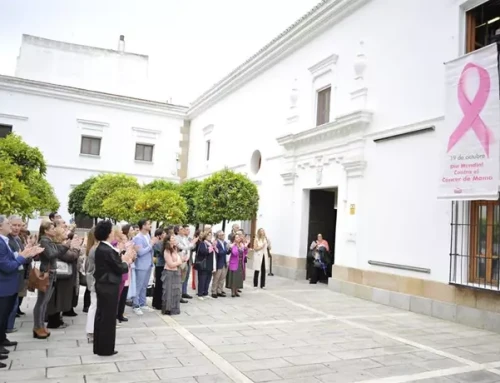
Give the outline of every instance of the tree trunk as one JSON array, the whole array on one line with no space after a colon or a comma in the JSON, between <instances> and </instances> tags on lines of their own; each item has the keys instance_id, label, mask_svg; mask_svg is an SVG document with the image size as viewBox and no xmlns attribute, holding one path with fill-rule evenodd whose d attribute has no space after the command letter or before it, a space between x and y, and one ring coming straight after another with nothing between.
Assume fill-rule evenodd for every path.
<instances>
[{"instance_id":1,"label":"tree trunk","mask_svg":"<svg viewBox=\"0 0 500 383\"><path fill-rule=\"evenodd\" d=\"M222 225L222 231L225 232L226 222L225 218L224 220L223 218Z\"/></svg>"},{"instance_id":2,"label":"tree trunk","mask_svg":"<svg viewBox=\"0 0 500 383\"><path fill-rule=\"evenodd\" d=\"M98 219L96 216L94 219L94 225L97 225L98 221Z\"/></svg>"}]
</instances>

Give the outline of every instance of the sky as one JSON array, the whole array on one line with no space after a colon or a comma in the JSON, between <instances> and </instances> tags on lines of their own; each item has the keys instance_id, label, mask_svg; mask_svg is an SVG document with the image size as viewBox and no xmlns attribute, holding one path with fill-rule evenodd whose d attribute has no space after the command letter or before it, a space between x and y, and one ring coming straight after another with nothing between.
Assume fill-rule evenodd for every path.
<instances>
[{"instance_id":1,"label":"sky","mask_svg":"<svg viewBox=\"0 0 500 383\"><path fill-rule=\"evenodd\" d=\"M126 51L149 55L149 79L152 84L151 97L166 101L171 98L172 103L187 105L270 41L318 3L320 0L0 0L0 74L13 76L23 33L57 40L105 48L116 49L119 35L125 35Z\"/></svg>"}]
</instances>

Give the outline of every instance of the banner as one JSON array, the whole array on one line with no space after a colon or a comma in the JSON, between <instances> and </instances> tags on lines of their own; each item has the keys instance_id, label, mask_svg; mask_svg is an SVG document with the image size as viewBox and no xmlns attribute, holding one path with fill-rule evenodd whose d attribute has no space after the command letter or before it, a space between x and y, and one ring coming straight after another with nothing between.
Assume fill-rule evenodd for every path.
<instances>
[{"instance_id":1,"label":"banner","mask_svg":"<svg viewBox=\"0 0 500 383\"><path fill-rule=\"evenodd\" d=\"M498 200L500 173L500 102L497 45L494 44L447 63L445 67L446 95L444 132L440 135L443 154L441 177L439 185L438 198L454 200Z\"/></svg>"}]
</instances>

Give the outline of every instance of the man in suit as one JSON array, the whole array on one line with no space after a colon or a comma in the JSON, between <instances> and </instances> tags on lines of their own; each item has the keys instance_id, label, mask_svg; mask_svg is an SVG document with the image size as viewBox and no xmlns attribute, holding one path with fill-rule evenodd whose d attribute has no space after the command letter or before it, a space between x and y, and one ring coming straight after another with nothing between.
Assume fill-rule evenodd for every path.
<instances>
[{"instance_id":1,"label":"man in suit","mask_svg":"<svg viewBox=\"0 0 500 383\"><path fill-rule=\"evenodd\" d=\"M133 239L134 244L137 249L137 257L134 264L135 266L136 288L137 291L133 301L134 312L138 315L143 315L143 311L153 311L153 309L149 308L146 303L146 299L147 289L153 267L154 267L153 258L153 246L158 242L158 238L156 237L151 238L150 234L151 228L151 222L146 219L141 219L138 224L140 231Z\"/></svg>"},{"instance_id":2,"label":"man in suit","mask_svg":"<svg viewBox=\"0 0 500 383\"><path fill-rule=\"evenodd\" d=\"M231 250L230 246L226 243L225 238L225 233L221 230L216 233L216 241L215 245L217 249L216 256L216 271L212 283L212 297L215 298L221 297L225 297L226 295L223 291L224 286L224 282L226 278L227 272L227 255L230 254Z\"/></svg>"},{"instance_id":3,"label":"man in suit","mask_svg":"<svg viewBox=\"0 0 500 383\"><path fill-rule=\"evenodd\" d=\"M10 223L5 215L0 215L0 360L5 360L9 351L4 347L12 347L17 345L17 342L9 341L6 336L6 330L9 317L16 300L19 288L19 267L30 261L33 256L40 253L44 250L39 247L30 247L19 253L14 253L10 247L8 235L11 234L11 227ZM0 368L5 368L6 364L0 362Z\"/></svg>"}]
</instances>

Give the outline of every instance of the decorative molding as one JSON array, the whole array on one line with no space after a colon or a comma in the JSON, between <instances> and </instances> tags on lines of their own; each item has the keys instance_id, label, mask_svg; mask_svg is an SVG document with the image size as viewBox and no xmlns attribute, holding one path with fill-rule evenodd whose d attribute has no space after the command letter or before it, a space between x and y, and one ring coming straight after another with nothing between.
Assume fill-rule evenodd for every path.
<instances>
[{"instance_id":1,"label":"decorative molding","mask_svg":"<svg viewBox=\"0 0 500 383\"><path fill-rule=\"evenodd\" d=\"M406 134L424 129L434 125L439 122L444 121L444 116L440 116L406 125L385 129L384 130L367 134L364 137L375 141L381 139L391 136L396 136Z\"/></svg>"},{"instance_id":2,"label":"decorative molding","mask_svg":"<svg viewBox=\"0 0 500 383\"><path fill-rule=\"evenodd\" d=\"M314 79L326 73L333 70L333 68L336 64L338 59L338 55L334 54L333 54L322 60L308 69Z\"/></svg>"},{"instance_id":3,"label":"decorative molding","mask_svg":"<svg viewBox=\"0 0 500 383\"><path fill-rule=\"evenodd\" d=\"M283 181L283 185L288 186L293 185L295 181L295 177L296 179L298 177L296 173L294 172L288 172L284 173L281 173L280 176L282 177Z\"/></svg>"},{"instance_id":4,"label":"decorative molding","mask_svg":"<svg viewBox=\"0 0 500 383\"><path fill-rule=\"evenodd\" d=\"M211 134L212 133L214 129L214 125L212 124L210 124L203 128L203 132L204 136L207 136Z\"/></svg>"},{"instance_id":5,"label":"decorative molding","mask_svg":"<svg viewBox=\"0 0 500 383\"><path fill-rule=\"evenodd\" d=\"M271 156L265 158L265 161L270 161L282 158L285 156L283 154L280 154Z\"/></svg>"},{"instance_id":6,"label":"decorative molding","mask_svg":"<svg viewBox=\"0 0 500 383\"><path fill-rule=\"evenodd\" d=\"M311 143L323 141L327 139L335 139L344 138L350 135L359 135L363 133L372 121L373 113L365 110L361 110L340 116L331 122L294 134L290 134L283 136L277 138L278 143L287 150L291 150L296 147Z\"/></svg>"},{"instance_id":7,"label":"decorative molding","mask_svg":"<svg viewBox=\"0 0 500 383\"><path fill-rule=\"evenodd\" d=\"M83 131L98 132L103 132L105 128L109 127L109 123L94 121L81 119L77 119L77 127Z\"/></svg>"},{"instance_id":8,"label":"decorative molding","mask_svg":"<svg viewBox=\"0 0 500 383\"><path fill-rule=\"evenodd\" d=\"M358 157L358 158L343 160L340 162L346 172L348 178L355 178L362 177L364 172L364 170L366 167L366 161L364 161L362 157Z\"/></svg>"},{"instance_id":9,"label":"decorative molding","mask_svg":"<svg viewBox=\"0 0 500 383\"><path fill-rule=\"evenodd\" d=\"M169 104L156 101L142 99L101 92L66 86L8 76L0 75L0 90L3 90L52 98L66 100L105 107L109 107L131 111L164 116L182 119L186 118L187 107Z\"/></svg>"},{"instance_id":10,"label":"decorative molding","mask_svg":"<svg viewBox=\"0 0 500 383\"><path fill-rule=\"evenodd\" d=\"M434 132L435 130L435 126L429 126L431 127L421 128L423 129L414 130L409 132L401 133L393 135L389 135L385 137L379 138L374 140L375 143L377 143L394 140L398 139L412 136L416 135L420 135L425 133Z\"/></svg>"},{"instance_id":11,"label":"decorative molding","mask_svg":"<svg viewBox=\"0 0 500 383\"><path fill-rule=\"evenodd\" d=\"M430 274L432 270L428 268L424 268L413 266L398 264L389 263L372 260L368 260L368 264L375 266L379 266L384 267L397 269L401 270L405 270L423 273Z\"/></svg>"},{"instance_id":12,"label":"decorative molding","mask_svg":"<svg viewBox=\"0 0 500 383\"><path fill-rule=\"evenodd\" d=\"M1 113L0 114L0 119L7 119L14 120L27 121L28 119L28 117L16 115Z\"/></svg>"},{"instance_id":13,"label":"decorative molding","mask_svg":"<svg viewBox=\"0 0 500 383\"><path fill-rule=\"evenodd\" d=\"M136 132L135 133L136 138L139 138L153 140L157 140L161 134L162 132L159 130L150 129L137 127L132 127L132 131Z\"/></svg>"},{"instance_id":14,"label":"decorative molding","mask_svg":"<svg viewBox=\"0 0 500 383\"><path fill-rule=\"evenodd\" d=\"M196 176L186 178L186 180L201 180L213 174L213 172L218 171L216 170L212 171L201 174ZM235 171L237 171L241 169L244 169L248 166L245 164L241 164L230 167L225 166L218 169L218 170L222 170L225 168ZM241 171L241 173L247 174L245 172ZM208 163L207 166L208 168Z\"/></svg>"},{"instance_id":15,"label":"decorative molding","mask_svg":"<svg viewBox=\"0 0 500 383\"><path fill-rule=\"evenodd\" d=\"M371 0L323 0L278 36L195 100L190 106L188 112L189 118L193 118L220 100L224 98L244 85L275 64L281 61L331 27L352 14Z\"/></svg>"}]
</instances>

